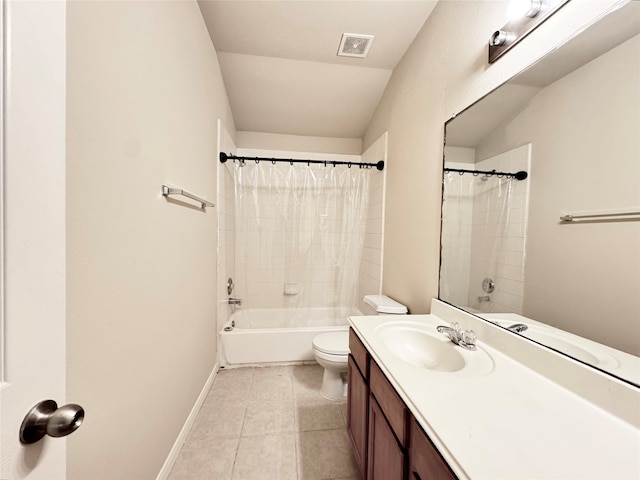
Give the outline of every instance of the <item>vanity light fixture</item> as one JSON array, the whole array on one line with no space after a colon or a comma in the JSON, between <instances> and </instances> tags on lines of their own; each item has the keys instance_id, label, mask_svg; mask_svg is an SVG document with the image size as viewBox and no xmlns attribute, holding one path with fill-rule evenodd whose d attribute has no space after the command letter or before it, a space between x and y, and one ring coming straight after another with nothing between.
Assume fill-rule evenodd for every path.
<instances>
[{"instance_id":1,"label":"vanity light fixture","mask_svg":"<svg viewBox=\"0 0 640 480\"><path fill-rule=\"evenodd\" d=\"M510 20L518 19L523 17L534 18L542 11L542 0L512 0L509 5L507 12L507 14Z\"/></svg>"},{"instance_id":2,"label":"vanity light fixture","mask_svg":"<svg viewBox=\"0 0 640 480\"><path fill-rule=\"evenodd\" d=\"M493 63L522 39L570 0L512 0L510 4L507 12L511 20L500 29L495 31L491 36L489 40L489 63Z\"/></svg>"}]
</instances>

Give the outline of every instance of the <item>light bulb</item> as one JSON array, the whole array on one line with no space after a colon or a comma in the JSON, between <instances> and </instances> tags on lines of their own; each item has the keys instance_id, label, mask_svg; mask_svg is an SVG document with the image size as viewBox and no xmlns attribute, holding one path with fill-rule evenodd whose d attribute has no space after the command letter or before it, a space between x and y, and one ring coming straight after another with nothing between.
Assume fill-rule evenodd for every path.
<instances>
[{"instance_id":1,"label":"light bulb","mask_svg":"<svg viewBox=\"0 0 640 480\"><path fill-rule=\"evenodd\" d=\"M509 19L513 20L518 19L523 17L527 17L532 18L538 15L541 10L542 6L542 0L511 0L507 12Z\"/></svg>"}]
</instances>

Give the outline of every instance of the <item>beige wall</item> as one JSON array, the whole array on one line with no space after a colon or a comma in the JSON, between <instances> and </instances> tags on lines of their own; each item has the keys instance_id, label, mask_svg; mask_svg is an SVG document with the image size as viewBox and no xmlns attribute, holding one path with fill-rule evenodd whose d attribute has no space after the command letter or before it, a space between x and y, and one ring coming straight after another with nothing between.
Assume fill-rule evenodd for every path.
<instances>
[{"instance_id":1,"label":"beige wall","mask_svg":"<svg viewBox=\"0 0 640 480\"><path fill-rule=\"evenodd\" d=\"M362 153L362 139L351 138L316 137L253 132L239 131L236 136L237 148L276 150L307 152L359 155Z\"/></svg>"},{"instance_id":2,"label":"beige wall","mask_svg":"<svg viewBox=\"0 0 640 480\"><path fill-rule=\"evenodd\" d=\"M596 18L617 0L570 2L511 51L493 65L487 64L487 41L492 32L506 23L506 1L479 1L441 0L408 51L395 70L365 136L364 148L371 145L385 129L389 132L383 292L408 305L412 313L429 312L431 298L438 294L439 243L443 125L447 119L509 78L585 23Z\"/></svg>"},{"instance_id":3,"label":"beige wall","mask_svg":"<svg viewBox=\"0 0 640 480\"><path fill-rule=\"evenodd\" d=\"M215 53L196 2L131 1L123 2L69 2L67 9L67 213L68 397L86 408L86 419L81 429L68 440L68 479L155 479L216 362L215 300L216 284L216 210L203 211L164 199L160 194L161 183L177 186L208 199L216 199L217 117L228 127L233 124Z\"/></svg>"},{"instance_id":4,"label":"beige wall","mask_svg":"<svg viewBox=\"0 0 640 480\"><path fill-rule=\"evenodd\" d=\"M533 144L532 169L529 179L531 190L526 255L524 315L633 354L640 355L640 300L640 222L605 222L568 225L558 223L561 215L638 209L640 202L640 144L638 137L640 126L640 36L636 36L540 91L519 114L496 130L476 149L480 158L525 141Z\"/></svg>"}]
</instances>

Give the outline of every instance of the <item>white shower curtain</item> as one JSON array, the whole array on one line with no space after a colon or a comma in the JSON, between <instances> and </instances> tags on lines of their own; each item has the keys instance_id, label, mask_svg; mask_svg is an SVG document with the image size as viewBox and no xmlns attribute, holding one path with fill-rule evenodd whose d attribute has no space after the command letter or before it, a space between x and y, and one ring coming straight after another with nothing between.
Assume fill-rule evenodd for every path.
<instances>
[{"instance_id":1,"label":"white shower curtain","mask_svg":"<svg viewBox=\"0 0 640 480\"><path fill-rule=\"evenodd\" d=\"M369 170L357 167L296 164L246 161L234 165L236 197L236 269L239 291L244 291L244 305L253 308L293 308L299 310L299 319L307 318L304 309L319 307L337 307L333 321L343 324L345 316L356 308L356 294L366 221Z\"/></svg>"},{"instance_id":2,"label":"white shower curtain","mask_svg":"<svg viewBox=\"0 0 640 480\"><path fill-rule=\"evenodd\" d=\"M510 221L510 205L512 200L513 186L517 180L492 176L480 176L467 173L461 176L457 171L444 174L443 186L442 233L440 293L441 299L456 305L471 307L487 313L496 311L495 295L482 290L482 281L487 277L500 284L503 279L503 270L505 263L507 234ZM481 301L479 297L489 297L488 301Z\"/></svg>"}]
</instances>

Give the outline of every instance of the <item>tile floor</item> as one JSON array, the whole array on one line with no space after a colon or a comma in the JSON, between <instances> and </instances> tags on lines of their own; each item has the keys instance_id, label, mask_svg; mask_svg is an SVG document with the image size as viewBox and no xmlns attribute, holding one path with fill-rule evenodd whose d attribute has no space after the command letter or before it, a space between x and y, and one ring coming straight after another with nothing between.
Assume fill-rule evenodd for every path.
<instances>
[{"instance_id":1,"label":"tile floor","mask_svg":"<svg viewBox=\"0 0 640 480\"><path fill-rule=\"evenodd\" d=\"M324 399L319 393L323 370L318 364L310 365L255 368L223 369L218 374L168 480L357 480L358 473L346 431L346 401L334 402Z\"/></svg>"}]
</instances>

